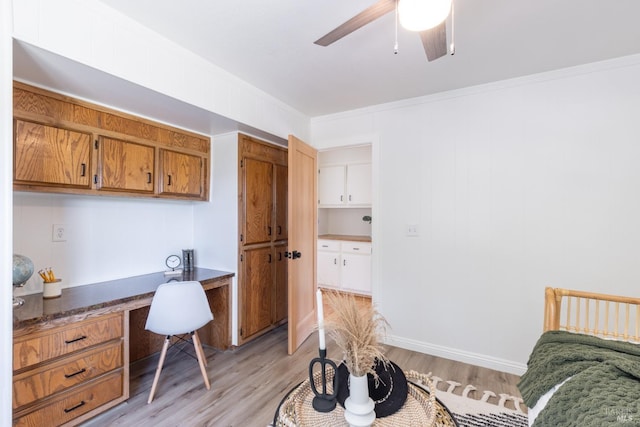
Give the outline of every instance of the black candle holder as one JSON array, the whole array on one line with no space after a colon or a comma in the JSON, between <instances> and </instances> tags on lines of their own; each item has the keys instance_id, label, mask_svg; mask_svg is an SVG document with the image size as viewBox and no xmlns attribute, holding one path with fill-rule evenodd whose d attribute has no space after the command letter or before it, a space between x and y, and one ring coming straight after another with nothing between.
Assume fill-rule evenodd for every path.
<instances>
[{"instance_id":1,"label":"black candle holder","mask_svg":"<svg viewBox=\"0 0 640 427\"><path fill-rule=\"evenodd\" d=\"M338 372L336 364L331 360L326 358L326 349L319 349L319 355L320 357L312 359L309 368L310 385L315 397L313 398L312 405L315 410L319 412L330 412L336 407L337 397ZM326 367L331 366L334 372L333 389L333 394L327 394L327 384ZM314 379L313 368L316 363L319 363L321 368L321 379L322 391L318 392Z\"/></svg>"}]
</instances>

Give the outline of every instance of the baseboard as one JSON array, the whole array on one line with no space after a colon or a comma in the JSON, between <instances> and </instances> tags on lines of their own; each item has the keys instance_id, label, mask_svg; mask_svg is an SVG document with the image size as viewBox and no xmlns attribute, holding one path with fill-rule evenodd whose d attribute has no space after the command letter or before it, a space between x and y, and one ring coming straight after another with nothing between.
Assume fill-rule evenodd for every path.
<instances>
[{"instance_id":1,"label":"baseboard","mask_svg":"<svg viewBox=\"0 0 640 427\"><path fill-rule=\"evenodd\" d=\"M517 375L522 375L526 370L526 365L508 360L448 347L432 344L391 335L387 335L385 342L386 344L406 349L458 361Z\"/></svg>"}]
</instances>

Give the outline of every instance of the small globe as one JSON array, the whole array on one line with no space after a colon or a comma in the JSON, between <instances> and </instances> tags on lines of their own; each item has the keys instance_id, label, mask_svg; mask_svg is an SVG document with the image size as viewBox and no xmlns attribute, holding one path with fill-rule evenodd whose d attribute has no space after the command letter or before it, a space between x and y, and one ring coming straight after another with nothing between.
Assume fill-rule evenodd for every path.
<instances>
[{"instance_id":1,"label":"small globe","mask_svg":"<svg viewBox=\"0 0 640 427\"><path fill-rule=\"evenodd\" d=\"M34 271L34 266L32 261L28 257L14 253L13 258L13 286L22 286L32 275Z\"/></svg>"}]
</instances>

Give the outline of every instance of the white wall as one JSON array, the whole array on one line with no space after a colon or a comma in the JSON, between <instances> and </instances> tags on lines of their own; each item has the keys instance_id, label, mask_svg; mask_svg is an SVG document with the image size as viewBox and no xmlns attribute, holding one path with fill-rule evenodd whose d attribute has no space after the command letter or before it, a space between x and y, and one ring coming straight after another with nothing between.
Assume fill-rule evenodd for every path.
<instances>
[{"instance_id":1,"label":"white wall","mask_svg":"<svg viewBox=\"0 0 640 427\"><path fill-rule=\"evenodd\" d=\"M166 257L171 254L181 255L181 249L194 248L193 233L193 202L170 201L149 199L83 196L16 192L14 196L13 227L14 239L13 252L31 257L36 269L51 267L58 278L63 279L62 288L77 286L164 270ZM18 290L15 295L42 292L42 281L35 273L25 287ZM52 242L52 224L64 224L67 232L66 242Z\"/></svg>"},{"instance_id":2,"label":"white wall","mask_svg":"<svg viewBox=\"0 0 640 427\"><path fill-rule=\"evenodd\" d=\"M0 425L7 426L11 424L12 416L12 343L12 290L12 252L12 164L13 155L12 144L8 143L12 138L12 105L12 63L12 0L0 0L0 142L0 198L0 283L4 283L0 288Z\"/></svg>"},{"instance_id":3,"label":"white wall","mask_svg":"<svg viewBox=\"0 0 640 427\"><path fill-rule=\"evenodd\" d=\"M638 113L640 105L640 57L636 56L586 66L313 119L312 142L317 148L374 134L379 138L373 168L378 181L375 246L378 257L375 300L391 325L389 343L520 374L542 327L544 286L564 287L638 296L640 244L640 154ZM420 237L406 237L405 228L408 223L419 224Z\"/></svg>"},{"instance_id":4,"label":"white wall","mask_svg":"<svg viewBox=\"0 0 640 427\"><path fill-rule=\"evenodd\" d=\"M212 141L211 162L210 202L205 204L197 204L194 208L194 246L199 249L196 259L198 266L206 267L235 273L232 289L233 308L232 313L232 342L235 346L238 341L237 333L238 329L237 291L238 247L238 139L237 133L231 133L214 137Z\"/></svg>"}]
</instances>

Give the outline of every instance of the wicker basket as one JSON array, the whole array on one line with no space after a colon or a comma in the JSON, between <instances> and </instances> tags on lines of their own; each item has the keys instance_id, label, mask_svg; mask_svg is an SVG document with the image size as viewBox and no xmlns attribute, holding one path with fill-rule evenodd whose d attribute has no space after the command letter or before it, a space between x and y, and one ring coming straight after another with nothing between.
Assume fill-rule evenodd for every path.
<instances>
[{"instance_id":1,"label":"wicker basket","mask_svg":"<svg viewBox=\"0 0 640 427\"><path fill-rule=\"evenodd\" d=\"M436 399L434 387L428 376L414 371L407 371L405 375L409 383L407 400L401 409L396 413L386 417L376 419L373 426L380 427L411 426L420 427L454 427L456 423L449 411ZM276 423L276 427L338 426L348 426L344 418L344 409L338 404L335 410L328 413L316 412L312 407L313 393L310 386L309 380L305 380L291 392L280 406ZM313 376L316 384L320 383L320 371ZM329 385L333 377L333 370L327 370Z\"/></svg>"}]
</instances>

